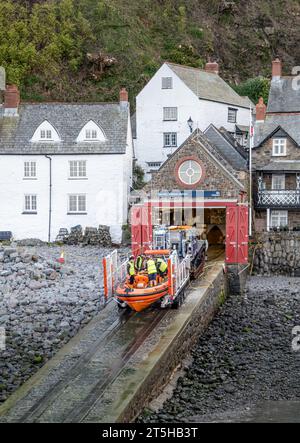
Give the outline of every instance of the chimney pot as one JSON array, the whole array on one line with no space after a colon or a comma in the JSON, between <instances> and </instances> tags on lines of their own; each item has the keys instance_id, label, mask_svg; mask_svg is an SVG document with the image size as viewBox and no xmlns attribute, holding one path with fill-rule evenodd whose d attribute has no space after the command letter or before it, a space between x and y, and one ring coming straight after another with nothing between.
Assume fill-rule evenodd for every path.
<instances>
[{"instance_id":1,"label":"chimney pot","mask_svg":"<svg viewBox=\"0 0 300 443\"><path fill-rule=\"evenodd\" d=\"M18 87L15 85L7 85L6 88L4 95L4 101L5 115L17 115L18 113L18 109L20 102L20 93Z\"/></svg>"},{"instance_id":2,"label":"chimney pot","mask_svg":"<svg viewBox=\"0 0 300 443\"><path fill-rule=\"evenodd\" d=\"M127 92L126 88L122 88L120 91L120 103L124 102L128 103L128 90Z\"/></svg>"},{"instance_id":3,"label":"chimney pot","mask_svg":"<svg viewBox=\"0 0 300 443\"><path fill-rule=\"evenodd\" d=\"M266 115L266 110L267 108L262 97L260 97L257 105L256 106L256 121L261 121L262 123L265 119Z\"/></svg>"},{"instance_id":4,"label":"chimney pot","mask_svg":"<svg viewBox=\"0 0 300 443\"><path fill-rule=\"evenodd\" d=\"M277 57L272 62L272 78L275 79L279 79L282 75L282 64L281 60Z\"/></svg>"},{"instance_id":5,"label":"chimney pot","mask_svg":"<svg viewBox=\"0 0 300 443\"><path fill-rule=\"evenodd\" d=\"M205 71L211 73L219 74L219 64L217 62L213 62L209 60L206 64L205 67Z\"/></svg>"}]
</instances>

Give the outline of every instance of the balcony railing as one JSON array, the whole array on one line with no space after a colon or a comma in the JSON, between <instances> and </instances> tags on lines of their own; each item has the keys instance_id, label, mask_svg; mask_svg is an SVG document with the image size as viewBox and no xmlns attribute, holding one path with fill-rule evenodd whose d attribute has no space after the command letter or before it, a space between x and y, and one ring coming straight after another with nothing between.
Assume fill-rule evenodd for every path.
<instances>
[{"instance_id":1,"label":"balcony railing","mask_svg":"<svg viewBox=\"0 0 300 443\"><path fill-rule=\"evenodd\" d=\"M300 208L300 189L298 190L258 190L255 200L255 206L258 208Z\"/></svg>"}]
</instances>

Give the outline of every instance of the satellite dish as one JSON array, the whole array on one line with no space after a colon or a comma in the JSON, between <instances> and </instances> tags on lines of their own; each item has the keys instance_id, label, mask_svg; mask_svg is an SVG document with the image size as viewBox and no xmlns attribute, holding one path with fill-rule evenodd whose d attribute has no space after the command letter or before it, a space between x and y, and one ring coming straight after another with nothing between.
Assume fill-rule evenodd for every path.
<instances>
[{"instance_id":1,"label":"satellite dish","mask_svg":"<svg viewBox=\"0 0 300 443\"><path fill-rule=\"evenodd\" d=\"M0 67L0 90L3 90L3 92L6 88L6 74L5 69L4 67Z\"/></svg>"}]
</instances>

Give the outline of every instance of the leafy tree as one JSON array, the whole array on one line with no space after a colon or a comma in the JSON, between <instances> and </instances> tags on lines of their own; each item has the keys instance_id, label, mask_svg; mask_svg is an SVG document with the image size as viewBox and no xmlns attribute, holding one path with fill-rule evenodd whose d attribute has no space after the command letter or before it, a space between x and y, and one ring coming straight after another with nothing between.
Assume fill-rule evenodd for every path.
<instances>
[{"instance_id":1,"label":"leafy tree","mask_svg":"<svg viewBox=\"0 0 300 443\"><path fill-rule=\"evenodd\" d=\"M145 186L144 175L144 171L141 166L140 166L135 163L133 167L133 186L134 190L138 190L143 188Z\"/></svg>"},{"instance_id":2,"label":"leafy tree","mask_svg":"<svg viewBox=\"0 0 300 443\"><path fill-rule=\"evenodd\" d=\"M259 97L263 97L265 103L267 103L269 94L270 82L267 78L259 77L248 79L248 80L238 85L233 85L233 87L239 95L244 96L248 96L252 100L254 104L258 103Z\"/></svg>"}]
</instances>

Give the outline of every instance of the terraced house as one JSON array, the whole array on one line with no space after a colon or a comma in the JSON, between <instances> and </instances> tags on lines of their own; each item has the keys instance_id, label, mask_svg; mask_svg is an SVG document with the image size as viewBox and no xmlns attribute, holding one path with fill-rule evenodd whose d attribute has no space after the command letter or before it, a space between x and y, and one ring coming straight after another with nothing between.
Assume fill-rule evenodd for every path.
<instances>
[{"instance_id":1,"label":"terraced house","mask_svg":"<svg viewBox=\"0 0 300 443\"><path fill-rule=\"evenodd\" d=\"M280 60L276 58L273 62L272 78L269 99L267 108L261 98L256 108L255 136L253 153L254 183L255 227L257 231L276 229L285 229L300 230L300 90L296 77L290 76L282 76L282 65Z\"/></svg>"},{"instance_id":2,"label":"terraced house","mask_svg":"<svg viewBox=\"0 0 300 443\"><path fill-rule=\"evenodd\" d=\"M73 226L96 227L100 224L110 226L113 242L121 242L122 226L127 220L128 199L132 178L133 149L128 98L127 91L123 89L120 94L120 103L69 104L65 103L20 104L19 90L14 86L9 86L4 93L4 103L0 108L0 231L11 231L15 238L38 238L45 241L54 241L61 227L69 229Z\"/></svg>"}]
</instances>

